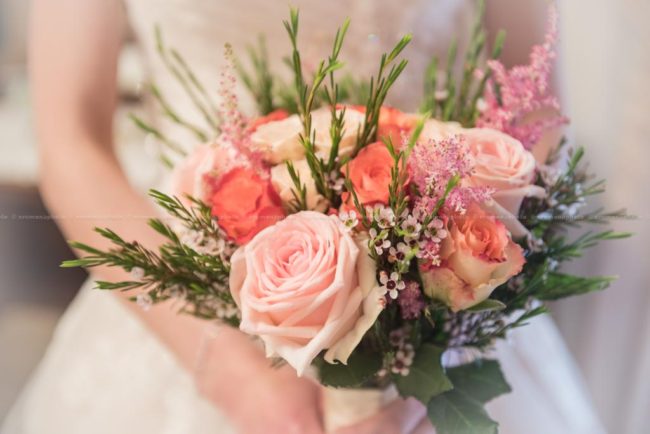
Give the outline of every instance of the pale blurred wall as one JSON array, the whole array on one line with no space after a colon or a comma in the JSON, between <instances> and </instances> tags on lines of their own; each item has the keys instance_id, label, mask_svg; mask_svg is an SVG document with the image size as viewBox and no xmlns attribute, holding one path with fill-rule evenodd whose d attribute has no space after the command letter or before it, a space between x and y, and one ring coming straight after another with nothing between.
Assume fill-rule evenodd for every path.
<instances>
[{"instance_id":1,"label":"pale blurred wall","mask_svg":"<svg viewBox=\"0 0 650 434\"><path fill-rule=\"evenodd\" d=\"M650 432L650 303L650 232L647 228L650 218L650 61L650 0L560 0L562 41L569 113L577 143L586 146L592 169L600 176L608 179L608 190L601 203L608 209L628 208L629 213L638 216L637 221L617 222L616 229L636 232L634 239L604 245L574 266L574 271L587 274L620 275L620 279L606 292L564 301L555 310L555 316L584 373L600 414L612 433L640 434Z\"/></svg>"}]
</instances>

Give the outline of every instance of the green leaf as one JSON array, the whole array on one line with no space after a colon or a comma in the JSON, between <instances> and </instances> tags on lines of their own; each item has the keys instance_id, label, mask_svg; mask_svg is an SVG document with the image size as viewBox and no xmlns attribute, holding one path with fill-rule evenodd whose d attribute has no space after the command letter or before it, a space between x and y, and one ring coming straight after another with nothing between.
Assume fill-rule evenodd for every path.
<instances>
[{"instance_id":1,"label":"green leaf","mask_svg":"<svg viewBox=\"0 0 650 434\"><path fill-rule=\"evenodd\" d=\"M482 404L461 393L448 392L434 398L428 405L428 415L435 427L437 434L496 434L498 431L498 423L491 419L484 409Z\"/></svg>"},{"instance_id":2,"label":"green leaf","mask_svg":"<svg viewBox=\"0 0 650 434\"><path fill-rule=\"evenodd\" d=\"M489 417L483 407L485 403L500 395L511 391L500 369L498 362L493 360L481 360L477 362L448 369L447 374L454 385L454 389L433 398L428 404L428 416L436 428L438 434L496 434L498 424Z\"/></svg>"},{"instance_id":3,"label":"green leaf","mask_svg":"<svg viewBox=\"0 0 650 434\"><path fill-rule=\"evenodd\" d=\"M503 394L509 393L511 389L504 377L497 360L480 360L476 362L449 369L447 373L453 384L456 391L466 391L475 399L483 403L487 402L496 397Z\"/></svg>"},{"instance_id":4,"label":"green leaf","mask_svg":"<svg viewBox=\"0 0 650 434\"><path fill-rule=\"evenodd\" d=\"M361 386L369 380L378 372L382 365L382 358L377 354L369 354L356 351L352 354L348 360L347 365L341 363L335 364L331 364L325 361L321 358L317 359L315 363L318 369L321 383L326 386L338 388L352 388Z\"/></svg>"},{"instance_id":5,"label":"green leaf","mask_svg":"<svg viewBox=\"0 0 650 434\"><path fill-rule=\"evenodd\" d=\"M595 291L599 291L608 287L610 283L617 277L609 276L584 277L558 273L549 273L546 280L541 288L535 293L535 297L541 300L555 300L575 295L583 294Z\"/></svg>"},{"instance_id":6,"label":"green leaf","mask_svg":"<svg viewBox=\"0 0 650 434\"><path fill-rule=\"evenodd\" d=\"M426 404L435 396L452 389L453 386L450 380L445 374L444 370L441 364L441 358L443 349L430 344L423 344L417 351L414 359L407 376L395 376L395 383L399 391L402 396L411 396Z\"/></svg>"},{"instance_id":7,"label":"green leaf","mask_svg":"<svg viewBox=\"0 0 650 434\"><path fill-rule=\"evenodd\" d=\"M502 302L494 299L486 299L480 303L466 310L474 313L475 312L498 311L505 309L506 305Z\"/></svg>"}]
</instances>

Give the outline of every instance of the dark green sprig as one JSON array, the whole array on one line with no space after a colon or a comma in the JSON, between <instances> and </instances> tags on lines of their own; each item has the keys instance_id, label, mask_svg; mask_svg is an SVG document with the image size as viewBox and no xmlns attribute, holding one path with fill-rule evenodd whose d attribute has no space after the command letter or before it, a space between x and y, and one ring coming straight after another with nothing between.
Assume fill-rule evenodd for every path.
<instances>
[{"instance_id":1,"label":"dark green sprig","mask_svg":"<svg viewBox=\"0 0 650 434\"><path fill-rule=\"evenodd\" d=\"M178 82L191 100L195 107L202 115L207 124L210 126L214 134L220 134L219 121L215 117L218 112L216 106L201 83L187 63L177 50L167 48L164 43L160 27L156 25L155 32L156 44L157 50L166 68ZM199 137L207 135L198 128L185 122L179 123L188 128ZM162 107L166 111L165 106Z\"/></svg>"},{"instance_id":2,"label":"dark green sprig","mask_svg":"<svg viewBox=\"0 0 650 434\"><path fill-rule=\"evenodd\" d=\"M300 178L299 174L298 174L292 161L288 159L285 163L287 167L288 172L291 178L295 188L292 189L293 201L290 205L290 211L294 213L308 209L307 199L306 194L307 194L305 185Z\"/></svg>"},{"instance_id":3,"label":"dark green sprig","mask_svg":"<svg viewBox=\"0 0 650 434\"><path fill-rule=\"evenodd\" d=\"M239 61L236 61L236 66L238 73L246 87L254 97L256 103L260 114L265 115L271 112L276 108L274 102L274 86L276 80L269 67L269 61L265 38L260 34L257 47L251 46L247 48L248 57L253 69L252 73L248 72Z\"/></svg>"},{"instance_id":4,"label":"dark green sprig","mask_svg":"<svg viewBox=\"0 0 650 434\"><path fill-rule=\"evenodd\" d=\"M302 70L300 53L297 46L297 41L299 21L299 12L295 9L290 9L290 19L284 23L292 45L292 53L290 64L294 72L294 83L298 97L298 111L303 124L303 131L300 138L305 151L305 156L317 191L328 199L333 199L334 193L329 187L327 177L330 172L329 167L335 165L336 155L331 152L327 164L323 159L316 155L315 140L315 132L312 127L312 117L311 113L323 82L329 77L333 88L332 99L337 98L334 77L334 72L344 66L338 59L349 24L347 19L336 34L333 45L332 52L327 61L321 61L314 75L311 85L308 85L305 81ZM338 144L342 135L343 121L343 116L336 116L336 107L333 107L332 127L331 132L333 136L333 145L338 155ZM300 191L293 195L299 197Z\"/></svg>"},{"instance_id":5,"label":"dark green sprig","mask_svg":"<svg viewBox=\"0 0 650 434\"><path fill-rule=\"evenodd\" d=\"M395 46L390 53L382 55L379 66L377 76L371 78L369 86L369 95L365 105L366 107L364 126L362 130L358 132L357 142L352 156L354 156L364 147L376 140L380 110L390 89L406 67L408 62L406 60L402 60L396 64L394 63L402 52L411 41L412 35L409 34L403 37ZM387 70L390 66L390 69L386 75Z\"/></svg>"},{"instance_id":6,"label":"dark green sprig","mask_svg":"<svg viewBox=\"0 0 650 434\"><path fill-rule=\"evenodd\" d=\"M478 108L480 98L483 96L487 82L491 75L491 69L481 67L482 77L478 78L479 64L484 57L487 36L484 30L485 0L479 0L478 5L478 11L472 31L469 44L466 50L463 65L463 73L459 84L455 80L455 68L458 55L458 45L456 40L451 44L447 54L444 84L443 88L439 89L438 75L439 71L439 59L434 57L427 68L425 76L424 98L421 107L421 111L430 111L434 117L447 121L456 121L466 126L474 126L480 112ZM496 60L501 54L505 38L505 31L499 31L496 36L492 45L491 58Z\"/></svg>"},{"instance_id":7,"label":"dark green sprig","mask_svg":"<svg viewBox=\"0 0 650 434\"><path fill-rule=\"evenodd\" d=\"M183 311L204 318L223 319L231 323L237 323L236 317L222 318L217 306L218 303L234 307L234 302L227 288L230 266L226 259L219 255L199 252L183 242L172 228L160 219L150 219L149 226L168 240L160 246L157 252L147 248L137 242L127 242L112 230L97 228L96 231L104 238L110 241L113 247L107 250L101 250L82 243L70 242L71 247L85 253L85 257L63 262L62 267L78 267L91 268L101 266L117 267L129 272L140 270L140 276L134 279L116 282L97 281L98 289L127 291L137 289L145 291L153 304L172 298L182 298L184 302ZM204 237L220 237L216 224L209 214L208 206L193 199L194 206L189 208L177 199L153 190L149 193L160 206L164 208L173 219L180 222L186 228L202 233Z\"/></svg>"},{"instance_id":8,"label":"dark green sprig","mask_svg":"<svg viewBox=\"0 0 650 434\"><path fill-rule=\"evenodd\" d=\"M131 113L127 116L133 121L136 126L144 132L152 135L170 150L182 156L186 156L186 153L179 145L168 138L159 130L136 115Z\"/></svg>"},{"instance_id":9,"label":"dark green sprig","mask_svg":"<svg viewBox=\"0 0 650 434\"><path fill-rule=\"evenodd\" d=\"M176 124L185 128L195 135L200 142L206 142L208 138L207 134L199 127L188 121L182 117L175 111L162 94L155 84L151 83L149 87L151 93L161 107L163 114Z\"/></svg>"}]
</instances>

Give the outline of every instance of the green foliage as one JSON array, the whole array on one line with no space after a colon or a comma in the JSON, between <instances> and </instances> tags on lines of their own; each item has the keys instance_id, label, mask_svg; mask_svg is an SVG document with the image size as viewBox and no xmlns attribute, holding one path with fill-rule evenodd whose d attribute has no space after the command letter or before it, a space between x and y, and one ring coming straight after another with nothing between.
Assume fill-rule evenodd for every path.
<instances>
[{"instance_id":1,"label":"green foliage","mask_svg":"<svg viewBox=\"0 0 650 434\"><path fill-rule=\"evenodd\" d=\"M583 277L554 272L548 274L544 283L540 289L535 294L536 298L543 300L555 300L567 297L606 289L612 281L617 278L609 276Z\"/></svg>"},{"instance_id":2,"label":"green foliage","mask_svg":"<svg viewBox=\"0 0 650 434\"><path fill-rule=\"evenodd\" d=\"M184 243L170 226L159 219L150 219L149 226L168 240L155 251L147 248L136 241L128 242L112 230L97 228L97 232L112 243L113 247L107 250L100 250L79 242L70 242L70 246L86 254L81 258L64 262L61 267L78 267L91 268L101 266L117 267L133 274L138 269L140 276L135 276L132 280L117 282L97 281L98 289L127 291L137 289L146 292L153 304L172 298L185 300L181 310L203 318L213 319L218 318L233 324L239 322L235 316L221 317L219 311L219 306L234 306L234 301L227 288L230 266L226 258L219 255L199 252L195 248ZM161 207L188 230L194 231L204 239L221 239L221 235L208 207L200 202L192 199L194 206L189 208L176 198L168 196L153 189L150 194Z\"/></svg>"},{"instance_id":3,"label":"green foliage","mask_svg":"<svg viewBox=\"0 0 650 434\"><path fill-rule=\"evenodd\" d=\"M276 79L269 67L269 61L265 38L260 34L257 47L253 46L247 47L248 57L254 71L248 72L240 61L236 61L236 67L239 75L246 87L253 96L259 112L261 115L265 115L273 111L276 107L274 100L274 95Z\"/></svg>"},{"instance_id":4,"label":"green foliage","mask_svg":"<svg viewBox=\"0 0 650 434\"><path fill-rule=\"evenodd\" d=\"M168 48L164 43L161 29L156 26L155 31L156 46L158 53L169 73L173 76L183 89L214 134L219 134L219 119L216 118L218 112L215 104L204 87L200 82L181 54L173 48ZM202 132L199 128L189 125L185 121L180 124L185 126L199 136L207 136L207 134Z\"/></svg>"},{"instance_id":5,"label":"green foliage","mask_svg":"<svg viewBox=\"0 0 650 434\"><path fill-rule=\"evenodd\" d=\"M445 349L429 344L423 344L417 351L407 376L397 375L392 376L401 396L410 396L414 397L426 405L434 397L453 388L451 381L445 374L444 370L441 364L441 356Z\"/></svg>"},{"instance_id":6,"label":"green foliage","mask_svg":"<svg viewBox=\"0 0 650 434\"><path fill-rule=\"evenodd\" d=\"M439 434L497 434L498 424L490 418L484 408L484 404L496 397L511 391L500 369L498 362L493 360L481 360L477 362L448 369L447 374L454 385L454 389L434 397L428 404L428 415Z\"/></svg>"},{"instance_id":7,"label":"green foliage","mask_svg":"<svg viewBox=\"0 0 650 434\"><path fill-rule=\"evenodd\" d=\"M485 87L491 75L491 69L483 67L479 68L479 61L485 57L486 43L486 34L484 30L485 0L479 0L479 9L465 56L461 81L457 84L454 71L458 55L458 48L457 41L453 42L448 51L445 71L439 71L439 59L434 57L427 68L425 75L424 96L420 111L432 113L433 117L446 121L456 121L467 127L473 127L479 115L478 102L484 93ZM496 59L500 56L505 39L505 31L500 31L496 36L492 46L491 58ZM439 83L439 77L444 72L444 83ZM476 74L480 69L483 74Z\"/></svg>"},{"instance_id":8,"label":"green foliage","mask_svg":"<svg viewBox=\"0 0 650 434\"><path fill-rule=\"evenodd\" d=\"M473 312L499 311L500 311L506 308L506 305L500 301L492 299L486 299L480 303L468 309L468 311Z\"/></svg>"},{"instance_id":9,"label":"green foliage","mask_svg":"<svg viewBox=\"0 0 650 434\"><path fill-rule=\"evenodd\" d=\"M290 19L284 23L292 45L292 54L290 60L290 64L293 70L295 91L298 96L298 111L303 124L303 131L301 135L301 141L305 150L305 157L310 169L311 174L318 192L331 201L334 197L334 193L330 188L327 181L327 177L334 165L338 154L338 144L341 138L343 129L343 113L337 117L336 110L336 102L338 94L334 80L334 72L344 66L338 59L349 24L349 20L345 21L342 27L338 29L334 40L331 54L326 61L321 61L314 74L311 85L307 84L303 75L300 52L297 46L297 41L299 25L299 12L295 9L290 9ZM315 132L312 127L312 119L311 112L317 100L321 86L329 76L332 89L331 100L332 104L332 119L331 134L333 145L327 164L321 157L316 154L315 141ZM299 191L293 196L300 196Z\"/></svg>"},{"instance_id":10,"label":"green foliage","mask_svg":"<svg viewBox=\"0 0 650 434\"><path fill-rule=\"evenodd\" d=\"M382 359L381 355L374 353L371 354L360 351L354 351L350 357L347 364L331 364L325 361L321 358L317 358L315 361L321 383L326 386L340 388L353 388L363 386L372 379L382 366Z\"/></svg>"},{"instance_id":11,"label":"green foliage","mask_svg":"<svg viewBox=\"0 0 650 434\"><path fill-rule=\"evenodd\" d=\"M369 84L368 94L368 98L365 105L366 108L364 126L362 130L358 132L357 143L352 156L355 156L362 148L375 141L377 137L377 130L380 111L388 92L405 68L408 62L404 59L395 64L394 63L412 39L412 35L406 35L397 43L390 53L384 53L381 58L377 75L372 77Z\"/></svg>"}]
</instances>

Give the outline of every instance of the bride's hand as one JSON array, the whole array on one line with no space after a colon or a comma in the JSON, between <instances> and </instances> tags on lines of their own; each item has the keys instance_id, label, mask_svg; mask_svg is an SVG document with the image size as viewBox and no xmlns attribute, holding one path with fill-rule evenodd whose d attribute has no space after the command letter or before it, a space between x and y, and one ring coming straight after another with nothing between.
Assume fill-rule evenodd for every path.
<instances>
[{"instance_id":1,"label":"bride's hand","mask_svg":"<svg viewBox=\"0 0 650 434\"><path fill-rule=\"evenodd\" d=\"M363 421L357 424L337 430L334 434L435 434L435 430L428 419L425 406L413 398L409 398L405 400L399 399L385 407L378 413Z\"/></svg>"},{"instance_id":2,"label":"bride's hand","mask_svg":"<svg viewBox=\"0 0 650 434\"><path fill-rule=\"evenodd\" d=\"M223 330L218 340L211 344L211 351L201 363L201 367L196 374L196 382L201 393L225 413L235 427L238 433L247 434L323 434L320 407L320 388L313 382L307 379L297 377L295 371L289 367L273 368L257 346L252 344L249 338L234 330Z\"/></svg>"}]
</instances>

